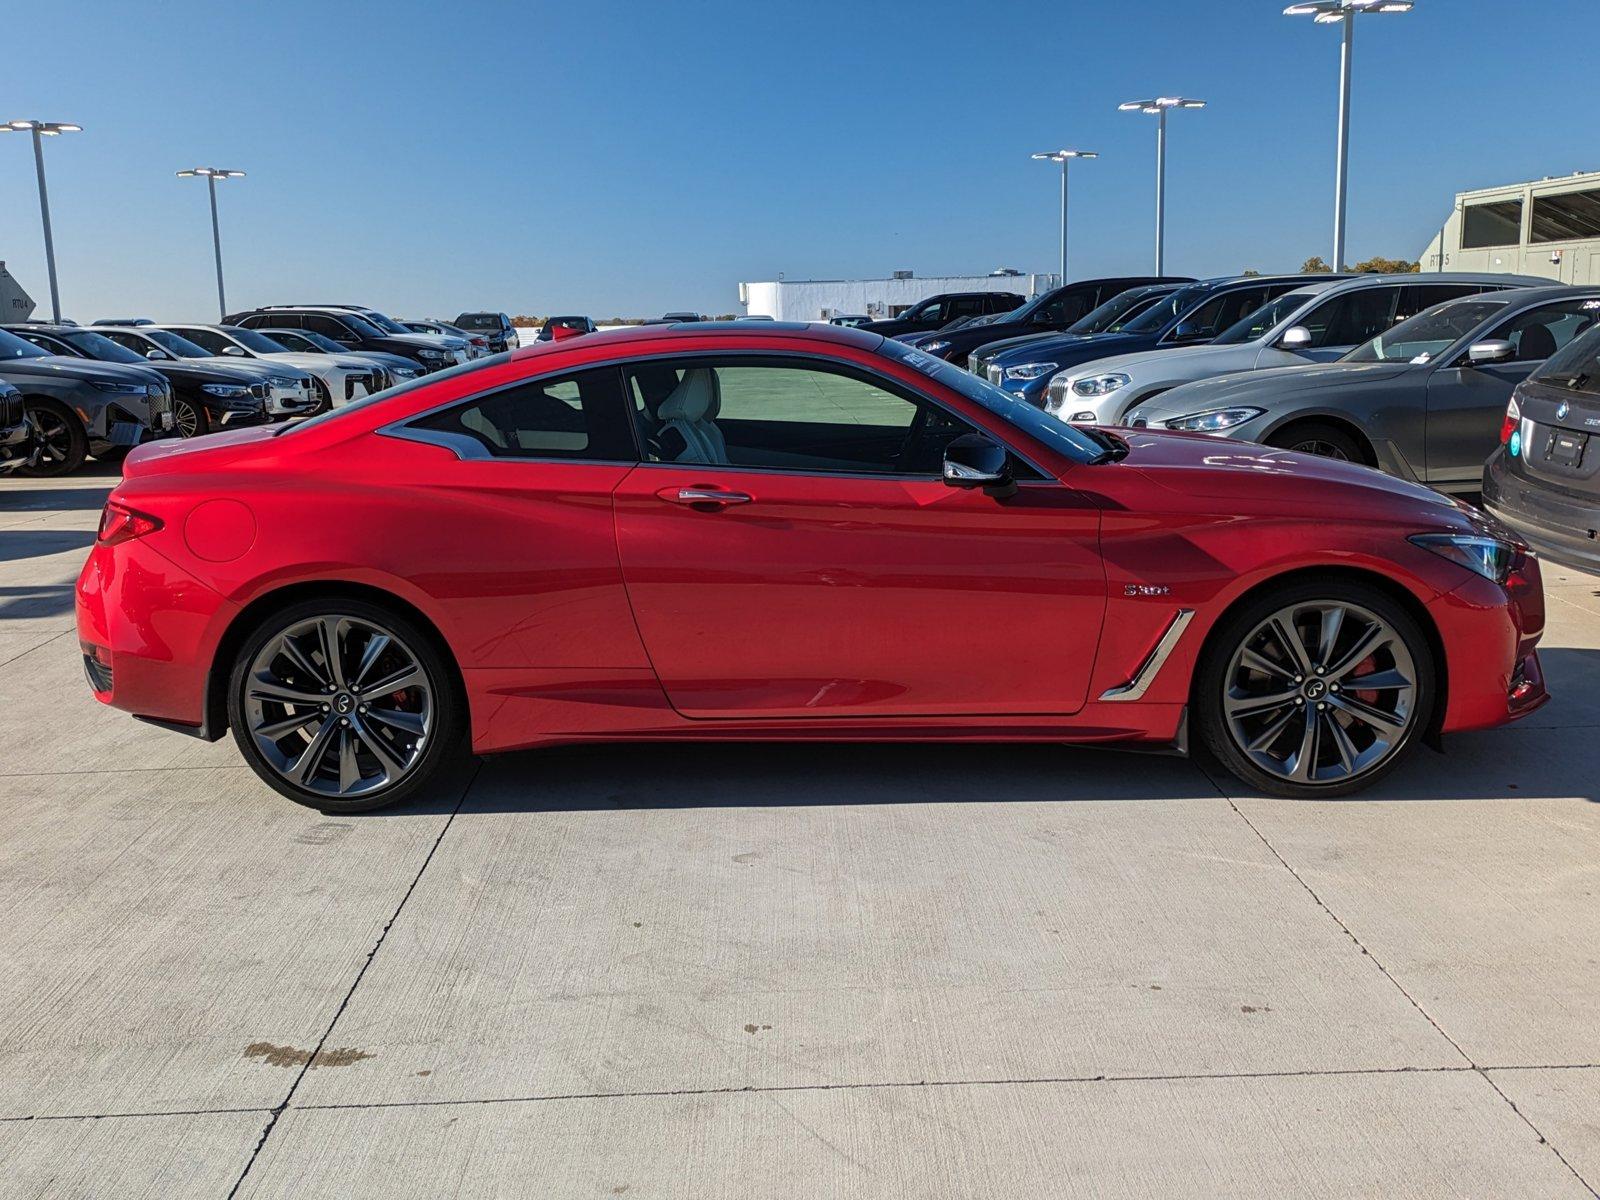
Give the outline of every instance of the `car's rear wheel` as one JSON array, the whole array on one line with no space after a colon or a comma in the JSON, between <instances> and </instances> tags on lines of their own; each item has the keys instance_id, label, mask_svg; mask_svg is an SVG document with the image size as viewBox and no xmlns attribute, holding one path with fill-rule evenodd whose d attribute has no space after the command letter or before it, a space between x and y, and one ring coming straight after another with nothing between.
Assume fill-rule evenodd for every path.
<instances>
[{"instance_id":1,"label":"car's rear wheel","mask_svg":"<svg viewBox=\"0 0 1600 1200\"><path fill-rule=\"evenodd\" d=\"M87 432L76 414L60 402L49 399L29 399L25 401L25 410L34 425L39 442L39 452L35 464L22 470L24 474L40 477L53 477L68 474L81 468L88 454Z\"/></svg>"},{"instance_id":2,"label":"car's rear wheel","mask_svg":"<svg viewBox=\"0 0 1600 1200\"><path fill-rule=\"evenodd\" d=\"M1381 590L1354 580L1297 583L1258 597L1227 618L1207 643L1206 657L1197 673L1193 706L1201 748L1247 785L1269 793L1293 797L1333 797L1365 788L1398 766L1427 730L1436 700L1435 663L1430 643L1412 615Z\"/></svg>"},{"instance_id":3,"label":"car's rear wheel","mask_svg":"<svg viewBox=\"0 0 1600 1200\"><path fill-rule=\"evenodd\" d=\"M1268 437L1267 444L1274 447L1363 465L1367 460L1357 440L1347 432L1333 425L1321 422L1308 422L1292 426Z\"/></svg>"},{"instance_id":4,"label":"car's rear wheel","mask_svg":"<svg viewBox=\"0 0 1600 1200\"><path fill-rule=\"evenodd\" d=\"M228 696L230 726L245 758L263 780L290 799L331 813L364 811L404 801L428 787L459 745L462 707L450 667L429 636L402 614L361 600L331 599L295 603L265 619L245 640L232 668Z\"/></svg>"},{"instance_id":5,"label":"car's rear wheel","mask_svg":"<svg viewBox=\"0 0 1600 1200\"><path fill-rule=\"evenodd\" d=\"M202 406L186 398L176 397L174 401L174 426L179 437L188 438L199 436L207 433L210 429L209 415Z\"/></svg>"}]
</instances>

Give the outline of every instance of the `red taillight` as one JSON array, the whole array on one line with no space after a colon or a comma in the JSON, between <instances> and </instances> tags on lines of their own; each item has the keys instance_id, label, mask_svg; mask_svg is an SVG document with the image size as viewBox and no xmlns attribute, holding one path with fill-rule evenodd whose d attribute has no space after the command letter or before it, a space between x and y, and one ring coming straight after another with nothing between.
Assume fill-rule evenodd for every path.
<instances>
[{"instance_id":1,"label":"red taillight","mask_svg":"<svg viewBox=\"0 0 1600 1200\"><path fill-rule=\"evenodd\" d=\"M147 535L161 528L163 523L157 518L136 511L114 501L108 501L103 509L96 540L103 545L111 545Z\"/></svg>"},{"instance_id":2,"label":"red taillight","mask_svg":"<svg viewBox=\"0 0 1600 1200\"><path fill-rule=\"evenodd\" d=\"M1500 434L1499 441L1501 445L1506 445L1520 424L1521 417L1519 405L1514 397L1508 403Z\"/></svg>"},{"instance_id":3,"label":"red taillight","mask_svg":"<svg viewBox=\"0 0 1600 1200\"><path fill-rule=\"evenodd\" d=\"M471 338L474 345L483 346L487 346L488 342L486 338L482 337L475 337Z\"/></svg>"}]
</instances>

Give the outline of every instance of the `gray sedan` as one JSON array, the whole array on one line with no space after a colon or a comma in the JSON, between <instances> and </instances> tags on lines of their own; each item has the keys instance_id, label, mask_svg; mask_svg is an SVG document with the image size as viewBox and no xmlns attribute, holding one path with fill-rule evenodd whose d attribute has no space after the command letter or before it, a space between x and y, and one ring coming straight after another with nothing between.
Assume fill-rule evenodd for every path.
<instances>
[{"instance_id":1,"label":"gray sedan","mask_svg":"<svg viewBox=\"0 0 1600 1200\"><path fill-rule=\"evenodd\" d=\"M1545 359L1589 327L1600 312L1600 287L1551 286L1522 288L1445 302L1422 312L1331 363L1227 375L1174 388L1131 410L1126 423L1199 432L1359 462L1448 491L1472 491L1478 488L1484 459L1494 448L1511 391Z\"/></svg>"}]
</instances>

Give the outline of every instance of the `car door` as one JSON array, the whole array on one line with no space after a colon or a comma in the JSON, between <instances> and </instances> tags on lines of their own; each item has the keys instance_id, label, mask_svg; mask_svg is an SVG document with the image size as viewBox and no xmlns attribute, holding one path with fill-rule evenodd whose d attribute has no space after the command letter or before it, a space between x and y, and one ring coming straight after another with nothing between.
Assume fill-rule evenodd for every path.
<instances>
[{"instance_id":1,"label":"car door","mask_svg":"<svg viewBox=\"0 0 1600 1200\"><path fill-rule=\"evenodd\" d=\"M940 478L945 445L973 427L930 396L871 370L800 357L705 356L635 365L626 380L646 459L615 492L618 546L639 631L672 705L687 717L843 719L910 716L1068 714L1083 706L1104 610L1105 576L1098 552L1099 512L1089 501L1017 460L1025 480L1010 499L949 487Z\"/></svg>"},{"instance_id":2,"label":"car door","mask_svg":"<svg viewBox=\"0 0 1600 1200\"><path fill-rule=\"evenodd\" d=\"M1591 297L1565 300L1523 310L1472 336L1471 343L1500 340L1512 343L1512 356L1502 361L1472 364L1468 357L1469 343L1464 342L1432 372L1428 380L1426 441L1427 481L1445 483L1478 478L1484 461L1497 444L1499 431L1511 391L1549 356L1590 325L1600 301Z\"/></svg>"}]
</instances>

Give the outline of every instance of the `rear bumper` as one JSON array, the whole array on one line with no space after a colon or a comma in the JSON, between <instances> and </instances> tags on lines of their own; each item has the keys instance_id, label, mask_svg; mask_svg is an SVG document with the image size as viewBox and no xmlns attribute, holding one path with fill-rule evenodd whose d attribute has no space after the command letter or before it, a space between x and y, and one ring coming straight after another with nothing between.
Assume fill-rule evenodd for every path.
<instances>
[{"instance_id":1,"label":"rear bumper","mask_svg":"<svg viewBox=\"0 0 1600 1200\"><path fill-rule=\"evenodd\" d=\"M1484 509L1522 536L1535 551L1555 563L1600 574L1600 498L1587 502L1566 496L1512 473L1506 467L1503 447L1492 454L1485 467L1482 484Z\"/></svg>"},{"instance_id":2,"label":"rear bumper","mask_svg":"<svg viewBox=\"0 0 1600 1200\"><path fill-rule=\"evenodd\" d=\"M97 700L154 722L188 727L195 732L206 733L206 699L210 668L221 634L238 610L221 596L182 571L141 539L108 547L95 544L75 586L77 626L89 685Z\"/></svg>"}]
</instances>

